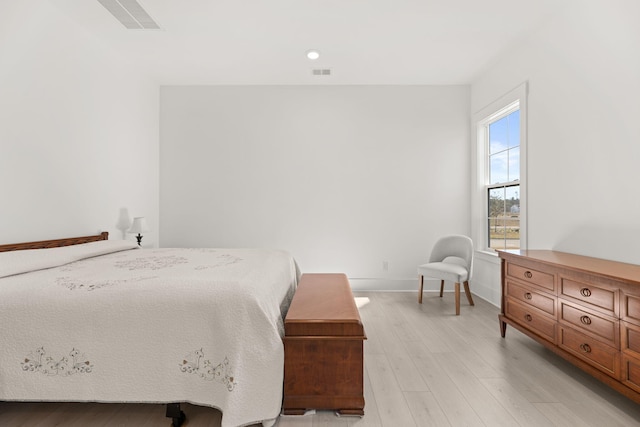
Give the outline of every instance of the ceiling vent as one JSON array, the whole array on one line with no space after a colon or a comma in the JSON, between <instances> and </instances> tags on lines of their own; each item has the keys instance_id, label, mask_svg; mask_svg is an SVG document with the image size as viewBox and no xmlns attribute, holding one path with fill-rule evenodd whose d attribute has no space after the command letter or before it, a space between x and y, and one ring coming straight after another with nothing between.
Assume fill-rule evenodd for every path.
<instances>
[{"instance_id":1,"label":"ceiling vent","mask_svg":"<svg viewBox=\"0 0 640 427\"><path fill-rule=\"evenodd\" d=\"M149 15L136 0L98 0L112 15L128 29L161 29L158 25Z\"/></svg>"},{"instance_id":2,"label":"ceiling vent","mask_svg":"<svg viewBox=\"0 0 640 427\"><path fill-rule=\"evenodd\" d=\"M331 75L331 69L312 69L312 74L315 76L327 76Z\"/></svg>"}]
</instances>

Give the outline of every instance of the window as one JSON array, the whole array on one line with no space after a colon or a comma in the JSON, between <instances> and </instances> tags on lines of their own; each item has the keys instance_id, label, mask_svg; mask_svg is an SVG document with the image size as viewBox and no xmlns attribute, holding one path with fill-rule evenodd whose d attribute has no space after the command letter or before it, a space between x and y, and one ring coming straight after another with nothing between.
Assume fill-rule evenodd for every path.
<instances>
[{"instance_id":1,"label":"window","mask_svg":"<svg viewBox=\"0 0 640 427\"><path fill-rule=\"evenodd\" d=\"M519 101L498 112L498 117L490 120L484 126L487 133L486 140L488 144L487 151L488 176L487 187L487 212L488 216L487 239L489 249L520 249L520 243L520 118Z\"/></svg>"},{"instance_id":2,"label":"window","mask_svg":"<svg viewBox=\"0 0 640 427\"><path fill-rule=\"evenodd\" d=\"M477 137L474 154L476 171L473 204L473 228L477 248L491 253L497 250L526 248L526 197L525 167L526 127L526 85L524 85L474 115L474 119L477 130Z\"/></svg>"}]
</instances>

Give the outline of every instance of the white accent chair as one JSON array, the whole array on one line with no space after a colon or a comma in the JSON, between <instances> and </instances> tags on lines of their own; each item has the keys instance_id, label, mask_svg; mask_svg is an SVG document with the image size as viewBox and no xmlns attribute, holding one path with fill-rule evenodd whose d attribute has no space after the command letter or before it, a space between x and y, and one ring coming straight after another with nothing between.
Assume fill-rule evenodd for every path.
<instances>
[{"instance_id":1,"label":"white accent chair","mask_svg":"<svg viewBox=\"0 0 640 427\"><path fill-rule=\"evenodd\" d=\"M441 280L440 293L440 297L443 297L444 284L445 280L452 281L455 283L455 295L456 315L460 315L460 283L464 284L465 293L470 305L473 307L474 303L469 288L469 281L472 275L474 250L472 241L469 237L462 235L452 235L441 238L437 241L434 246L427 264L420 265L418 268L419 279L420 283L418 301L421 305L423 296L424 280L425 277Z\"/></svg>"}]
</instances>

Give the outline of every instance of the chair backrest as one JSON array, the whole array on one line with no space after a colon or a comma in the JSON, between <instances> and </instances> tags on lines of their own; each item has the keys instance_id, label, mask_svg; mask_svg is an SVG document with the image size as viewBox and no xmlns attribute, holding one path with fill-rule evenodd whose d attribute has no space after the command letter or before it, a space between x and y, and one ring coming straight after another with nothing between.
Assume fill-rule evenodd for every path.
<instances>
[{"instance_id":1,"label":"chair backrest","mask_svg":"<svg viewBox=\"0 0 640 427\"><path fill-rule=\"evenodd\" d=\"M440 238L435 244L430 255L429 262L442 262L448 257L454 257L462 259L468 272L468 280L471 279L473 268L473 262L474 252L472 239L467 236L461 235L451 235Z\"/></svg>"}]
</instances>

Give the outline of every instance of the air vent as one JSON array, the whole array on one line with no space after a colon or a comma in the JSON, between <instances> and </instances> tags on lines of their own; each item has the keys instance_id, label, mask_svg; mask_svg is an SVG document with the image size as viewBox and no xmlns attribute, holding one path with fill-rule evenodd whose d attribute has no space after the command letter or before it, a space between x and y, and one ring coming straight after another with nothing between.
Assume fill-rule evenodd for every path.
<instances>
[{"instance_id":1,"label":"air vent","mask_svg":"<svg viewBox=\"0 0 640 427\"><path fill-rule=\"evenodd\" d=\"M158 25L149 15L136 0L98 0L112 15L128 29L161 29Z\"/></svg>"},{"instance_id":2,"label":"air vent","mask_svg":"<svg viewBox=\"0 0 640 427\"><path fill-rule=\"evenodd\" d=\"M331 69L313 69L311 73L315 76L327 76L331 75Z\"/></svg>"}]
</instances>

